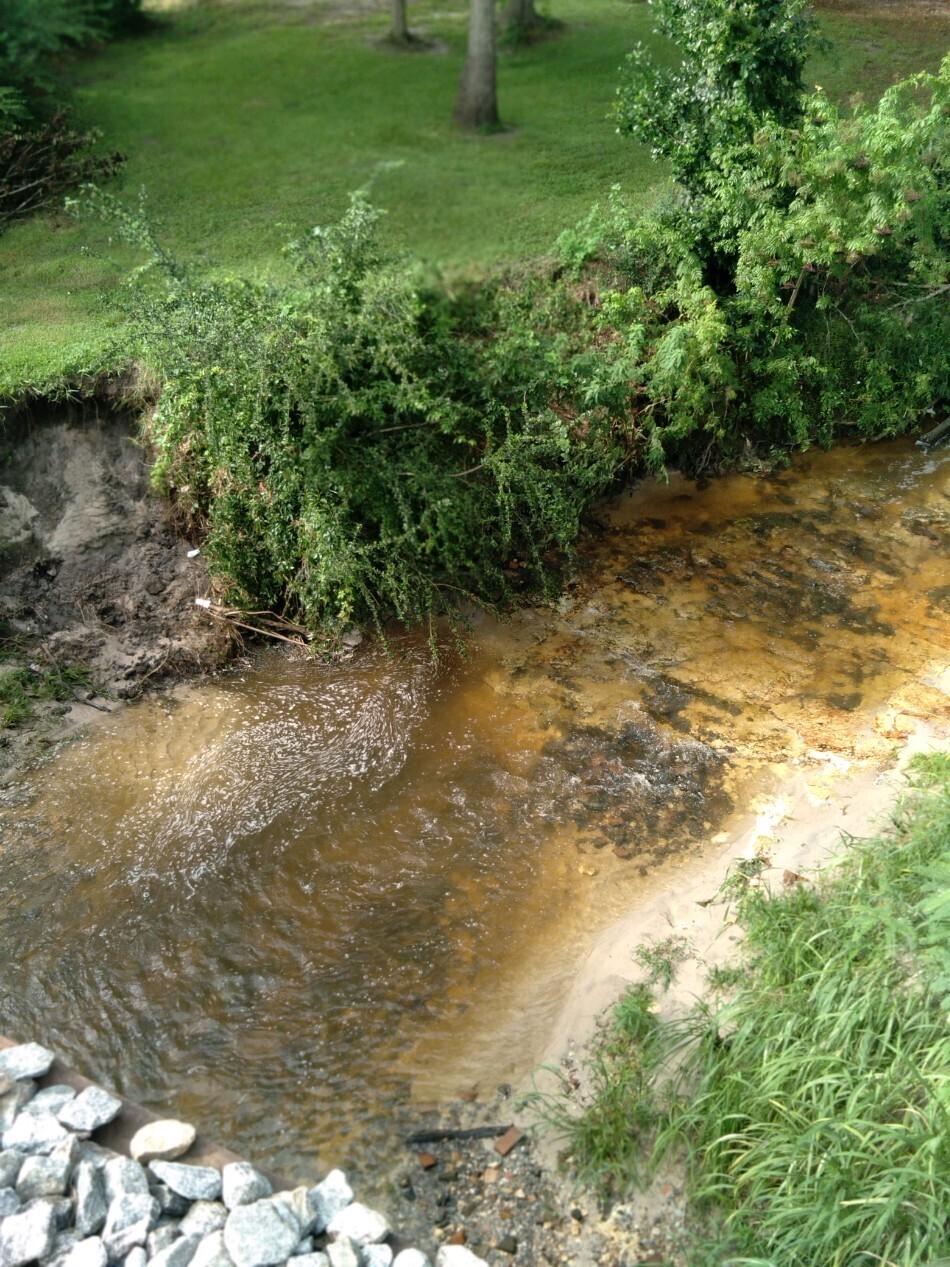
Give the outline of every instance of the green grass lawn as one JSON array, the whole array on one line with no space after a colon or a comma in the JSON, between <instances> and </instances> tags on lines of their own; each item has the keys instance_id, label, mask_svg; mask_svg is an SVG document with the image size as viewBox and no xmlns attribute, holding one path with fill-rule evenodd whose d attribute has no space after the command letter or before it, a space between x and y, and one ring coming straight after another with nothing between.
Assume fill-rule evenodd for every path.
<instances>
[{"instance_id":1,"label":"green grass lawn","mask_svg":"<svg viewBox=\"0 0 950 1267\"><path fill-rule=\"evenodd\" d=\"M192 7L161 12L151 33L86 56L68 71L77 116L98 128L129 160L111 191L133 201L143 189L161 238L176 254L214 268L257 274L279 266L281 246L310 226L337 217L350 191L374 179L374 200L386 210L389 240L449 272L473 270L547 251L560 230L576 221L615 183L636 201L663 175L643 149L617 135L607 117L623 55L639 39L650 39L652 15L647 5L626 0L557 0L550 10L567 25L561 37L501 56L498 98L507 130L497 136L461 136L450 121L466 36L466 0L416 0L409 6L413 28L433 41L432 52L399 53L385 46L388 5L380 0L374 12L325 0L297 5L281 0L206 0ZM101 298L137 261L127 248L111 243L105 226L56 214L16 226L0 238L0 395L101 367L110 332L118 320ZM901 73L940 56L930 36L882 29L835 16L832 34L850 39L841 66L815 68L831 91L881 86L899 59Z\"/></svg>"}]
</instances>

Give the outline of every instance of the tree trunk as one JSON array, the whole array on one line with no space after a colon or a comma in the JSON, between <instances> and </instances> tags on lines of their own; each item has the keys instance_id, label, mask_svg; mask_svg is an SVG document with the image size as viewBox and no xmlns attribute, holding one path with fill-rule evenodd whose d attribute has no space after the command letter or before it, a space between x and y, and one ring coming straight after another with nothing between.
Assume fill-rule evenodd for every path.
<instances>
[{"instance_id":1,"label":"tree trunk","mask_svg":"<svg viewBox=\"0 0 950 1267\"><path fill-rule=\"evenodd\" d=\"M529 30L538 25L540 20L534 4L534 0L508 0L505 18L505 28L516 30Z\"/></svg>"},{"instance_id":2,"label":"tree trunk","mask_svg":"<svg viewBox=\"0 0 950 1267\"><path fill-rule=\"evenodd\" d=\"M390 37L393 41L407 43L410 39L407 21L407 0L392 0L392 25L390 33Z\"/></svg>"},{"instance_id":3,"label":"tree trunk","mask_svg":"<svg viewBox=\"0 0 950 1267\"><path fill-rule=\"evenodd\" d=\"M468 130L497 127L500 123L497 104L495 20L495 0L471 0L471 10L467 60L460 84L454 112L454 119L459 126Z\"/></svg>"}]
</instances>

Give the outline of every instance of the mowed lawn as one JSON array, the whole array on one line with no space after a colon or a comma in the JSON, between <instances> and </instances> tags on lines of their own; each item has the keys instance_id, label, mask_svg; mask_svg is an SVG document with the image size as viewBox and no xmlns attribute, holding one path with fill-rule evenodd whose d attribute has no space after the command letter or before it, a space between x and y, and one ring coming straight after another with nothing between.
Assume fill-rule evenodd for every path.
<instances>
[{"instance_id":1,"label":"mowed lawn","mask_svg":"<svg viewBox=\"0 0 950 1267\"><path fill-rule=\"evenodd\" d=\"M464 56L467 0L411 0L410 25L429 41L427 51L404 53L387 47L388 0L200 0L197 4L161 9L150 33L85 56L67 69L76 115L129 159L110 191L132 204L142 196L158 236L178 257L212 270L258 275L281 268L283 244L340 213L350 191L372 182L373 200L386 211L385 232L390 243L451 274L547 252L561 229L576 222L616 184L635 202L664 176L643 148L618 135L608 116L624 54L639 40L653 41L651 8L630 0L552 0L549 10L566 25L560 35L524 50L501 53L498 98L506 129L498 135L462 136L451 123L452 106ZM58 213L16 226L0 237L0 395L108 365L105 349L121 317L104 297L142 257L111 238L106 225ZM821 82L837 93L856 85L872 91L893 76L937 60L932 34L856 21L846 13L829 15L834 37L845 42L837 68L823 59Z\"/></svg>"}]
</instances>

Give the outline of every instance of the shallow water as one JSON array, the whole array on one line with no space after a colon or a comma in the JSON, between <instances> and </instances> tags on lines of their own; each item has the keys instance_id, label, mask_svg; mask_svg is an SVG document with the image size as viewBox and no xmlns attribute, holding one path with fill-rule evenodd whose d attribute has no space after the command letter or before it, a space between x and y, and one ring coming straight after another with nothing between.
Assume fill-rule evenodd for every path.
<instances>
[{"instance_id":1,"label":"shallow water","mask_svg":"<svg viewBox=\"0 0 950 1267\"><path fill-rule=\"evenodd\" d=\"M556 608L529 609L507 624L480 619L466 661L449 650L435 667L423 639L403 638L389 656L371 647L332 667L269 649L220 679L126 709L8 794L0 841L0 1031L53 1044L72 1064L143 1102L196 1120L206 1133L285 1173L306 1175L331 1162L383 1176L422 1100L493 1087L530 1070L578 960L596 930L696 853L791 762L830 753L882 761L894 745L888 708L923 713L946 707L946 697L919 682L926 668L949 658L948 457L897 443L807 457L776 477L730 477L700 492L684 481L645 486L603 508L576 581Z\"/></svg>"}]
</instances>

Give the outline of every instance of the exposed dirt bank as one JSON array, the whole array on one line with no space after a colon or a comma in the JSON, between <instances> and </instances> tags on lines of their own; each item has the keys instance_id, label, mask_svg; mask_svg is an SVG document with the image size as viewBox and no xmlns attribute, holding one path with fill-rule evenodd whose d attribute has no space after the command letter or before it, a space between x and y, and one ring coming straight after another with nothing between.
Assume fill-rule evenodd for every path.
<instances>
[{"instance_id":1,"label":"exposed dirt bank","mask_svg":"<svg viewBox=\"0 0 950 1267\"><path fill-rule=\"evenodd\" d=\"M194 599L208 592L207 575L200 556L189 557L190 545L173 521L168 507L150 493L148 456L135 437L137 428L134 416L84 408L37 409L7 421L0 443L0 621L8 656L0 671L35 664L38 675L51 666L86 665L95 691L79 690L75 702L37 702L32 721L1 733L0 770L38 753L54 740L141 692L145 684L178 679L218 663L227 650L228 636L203 616Z\"/></svg>"}]
</instances>

